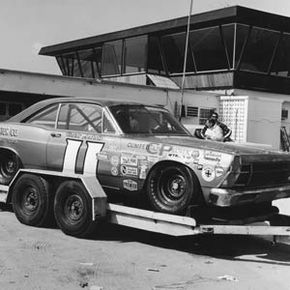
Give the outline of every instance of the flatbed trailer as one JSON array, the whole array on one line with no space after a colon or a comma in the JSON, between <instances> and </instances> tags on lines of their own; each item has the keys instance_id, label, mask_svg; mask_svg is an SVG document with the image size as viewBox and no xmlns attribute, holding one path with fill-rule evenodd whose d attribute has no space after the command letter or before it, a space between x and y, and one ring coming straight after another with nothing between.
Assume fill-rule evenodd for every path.
<instances>
[{"instance_id":1,"label":"flatbed trailer","mask_svg":"<svg viewBox=\"0 0 290 290\"><path fill-rule=\"evenodd\" d=\"M207 224L198 223L195 218L188 216L183 216L163 213L112 203L107 202L107 197L102 187L96 177L91 175L88 176L47 170L27 169L20 169L9 185L0 185L0 203L12 204L14 210L15 206L12 196L19 180L32 176L46 179L51 183L57 183L57 186L61 186L64 182L71 181L84 185L91 204L88 219L91 223L96 224L101 221L102 224L106 223L110 223L124 226L178 237L179 236L210 235L216 234L227 235L243 235L266 236L272 236L274 242L287 242L290 235L290 216L277 214L269 219L266 215L262 221L260 216L257 223L255 219L247 220L241 220L236 224L221 221L217 223ZM84 236L81 234L73 234L76 232L71 232L64 228L60 222L58 225L64 233L76 236ZM58 212L54 210L54 215L57 220ZM75 208L69 208L72 212L74 215Z\"/></svg>"}]
</instances>

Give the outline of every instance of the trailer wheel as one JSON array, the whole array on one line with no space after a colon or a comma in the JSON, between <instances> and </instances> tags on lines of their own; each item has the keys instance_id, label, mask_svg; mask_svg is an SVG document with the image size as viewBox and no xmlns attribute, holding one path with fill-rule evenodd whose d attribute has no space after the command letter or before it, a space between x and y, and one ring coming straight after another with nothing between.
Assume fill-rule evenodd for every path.
<instances>
[{"instance_id":1,"label":"trailer wheel","mask_svg":"<svg viewBox=\"0 0 290 290\"><path fill-rule=\"evenodd\" d=\"M180 165L172 165L166 166L159 166L153 169L150 173L148 177L147 189L147 193L150 204L154 210L174 214L179 214L183 213L186 209L193 201L193 199L197 200L200 194L200 192L196 176L192 173L190 169L184 166Z\"/></svg>"},{"instance_id":2,"label":"trailer wheel","mask_svg":"<svg viewBox=\"0 0 290 290\"><path fill-rule=\"evenodd\" d=\"M59 187L56 193L54 204L54 213L57 224L62 231L66 234L82 238L87 237L93 232L95 228L95 224L92 220L92 201L83 185L79 182L75 181L64 181Z\"/></svg>"},{"instance_id":3,"label":"trailer wheel","mask_svg":"<svg viewBox=\"0 0 290 290\"><path fill-rule=\"evenodd\" d=\"M20 160L17 155L10 151L5 151L0 153L0 183L3 184L9 184L9 183L18 171L21 165L19 164L21 164Z\"/></svg>"},{"instance_id":4,"label":"trailer wheel","mask_svg":"<svg viewBox=\"0 0 290 290\"><path fill-rule=\"evenodd\" d=\"M35 226L39 227L44 226L51 224L54 220L53 215L53 209L52 207L53 203L51 195L49 191L49 185L47 181L40 176L29 174L23 174L16 182L12 189L12 203L14 212L18 220L22 223L28 225Z\"/></svg>"}]
</instances>

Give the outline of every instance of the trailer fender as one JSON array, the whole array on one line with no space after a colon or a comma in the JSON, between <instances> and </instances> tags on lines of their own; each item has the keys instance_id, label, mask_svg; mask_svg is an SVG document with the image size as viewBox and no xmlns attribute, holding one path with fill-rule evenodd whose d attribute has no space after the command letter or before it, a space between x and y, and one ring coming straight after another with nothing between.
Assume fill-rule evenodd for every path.
<instances>
[{"instance_id":1,"label":"trailer fender","mask_svg":"<svg viewBox=\"0 0 290 290\"><path fill-rule=\"evenodd\" d=\"M98 180L95 176L91 175L81 175L72 173L68 173L52 171L47 170L27 169L20 169L17 173L12 180L9 185L0 185L0 202L10 203L14 186L19 177L26 173L38 175L48 179L54 183L54 189L61 183L66 180L77 180L83 184L92 200L92 219L94 222L97 218L106 217L107 201L107 196L104 191ZM55 192L51 193L54 194Z\"/></svg>"}]
</instances>

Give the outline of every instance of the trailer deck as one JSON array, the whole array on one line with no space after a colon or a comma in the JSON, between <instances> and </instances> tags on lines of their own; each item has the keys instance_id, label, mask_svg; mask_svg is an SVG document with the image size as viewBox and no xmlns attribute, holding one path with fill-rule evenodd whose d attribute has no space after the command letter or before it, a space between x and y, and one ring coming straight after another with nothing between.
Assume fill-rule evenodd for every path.
<instances>
[{"instance_id":1,"label":"trailer deck","mask_svg":"<svg viewBox=\"0 0 290 290\"><path fill-rule=\"evenodd\" d=\"M24 174L28 174L44 177L60 178L62 183L67 180L75 180L83 185L87 191L91 201L91 221L96 223L100 221L143 230L153 232L179 237L177 236L210 235L216 234L227 235L244 235L267 236L273 236L274 241L285 241L285 238L290 238L290 216L282 215L274 211L269 214L262 214L248 218L244 218L232 220L220 219L213 219L202 222L191 216L183 216L156 212L124 205L107 202L107 197L100 184L95 176L89 176L44 170L30 169L21 169L16 175L9 185L0 185L0 202L5 203L11 203L12 190L19 177Z\"/></svg>"}]
</instances>

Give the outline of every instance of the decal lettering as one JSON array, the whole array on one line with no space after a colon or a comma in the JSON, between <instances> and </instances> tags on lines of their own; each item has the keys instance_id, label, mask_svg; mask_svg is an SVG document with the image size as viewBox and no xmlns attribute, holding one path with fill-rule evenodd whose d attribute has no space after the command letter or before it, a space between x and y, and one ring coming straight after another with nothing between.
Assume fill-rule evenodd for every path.
<instances>
[{"instance_id":1,"label":"decal lettering","mask_svg":"<svg viewBox=\"0 0 290 290\"><path fill-rule=\"evenodd\" d=\"M90 141L95 141L102 140L102 136L101 136L97 134L89 134L77 132L67 132L66 136L67 138L78 139Z\"/></svg>"},{"instance_id":2,"label":"decal lettering","mask_svg":"<svg viewBox=\"0 0 290 290\"><path fill-rule=\"evenodd\" d=\"M151 143L147 145L147 152L151 154L156 154L160 156L163 156L165 152L166 153L170 152L172 150L172 146L171 145L156 143Z\"/></svg>"},{"instance_id":3,"label":"decal lettering","mask_svg":"<svg viewBox=\"0 0 290 290\"><path fill-rule=\"evenodd\" d=\"M135 181L128 179L124 180L123 181L123 185L124 189L126 189L130 191L137 191L138 189L137 181L136 183Z\"/></svg>"},{"instance_id":4,"label":"decal lettering","mask_svg":"<svg viewBox=\"0 0 290 290\"><path fill-rule=\"evenodd\" d=\"M136 166L137 166L138 161L137 160L136 156L128 155L122 155L121 158L121 164L125 165Z\"/></svg>"},{"instance_id":5,"label":"decal lettering","mask_svg":"<svg viewBox=\"0 0 290 290\"><path fill-rule=\"evenodd\" d=\"M128 148L137 149L141 149L145 150L146 148L146 144L144 143L128 143L127 146Z\"/></svg>"},{"instance_id":6,"label":"decal lettering","mask_svg":"<svg viewBox=\"0 0 290 290\"><path fill-rule=\"evenodd\" d=\"M221 160L222 156L222 154L217 152L207 151L205 151L204 154L204 159L205 159L218 162Z\"/></svg>"},{"instance_id":7,"label":"decal lettering","mask_svg":"<svg viewBox=\"0 0 290 290\"><path fill-rule=\"evenodd\" d=\"M17 137L18 135L18 130L13 128L5 127L0 127L0 136L4 136Z\"/></svg>"},{"instance_id":8,"label":"decal lettering","mask_svg":"<svg viewBox=\"0 0 290 290\"><path fill-rule=\"evenodd\" d=\"M121 173L126 176L126 175L137 176L138 174L138 169L135 167L128 166L124 165L122 165L120 171L121 169Z\"/></svg>"}]
</instances>

